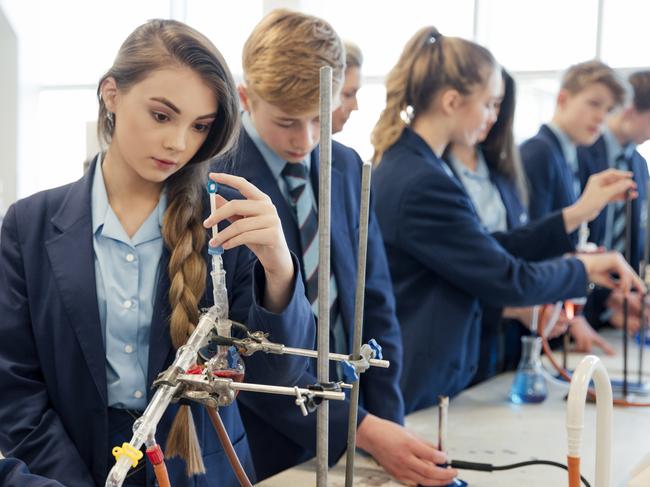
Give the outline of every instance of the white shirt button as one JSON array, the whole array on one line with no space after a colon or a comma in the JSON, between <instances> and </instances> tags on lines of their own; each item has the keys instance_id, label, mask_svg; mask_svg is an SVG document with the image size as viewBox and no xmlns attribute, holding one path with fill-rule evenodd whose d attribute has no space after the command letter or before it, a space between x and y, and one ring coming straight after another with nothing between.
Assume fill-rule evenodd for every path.
<instances>
[{"instance_id":1,"label":"white shirt button","mask_svg":"<svg viewBox=\"0 0 650 487\"><path fill-rule=\"evenodd\" d=\"M135 260L135 256L131 253L128 253L125 258L127 262L133 262Z\"/></svg>"},{"instance_id":2,"label":"white shirt button","mask_svg":"<svg viewBox=\"0 0 650 487\"><path fill-rule=\"evenodd\" d=\"M129 354L133 352L133 347L129 344L128 344L124 347L124 351L128 354Z\"/></svg>"},{"instance_id":3,"label":"white shirt button","mask_svg":"<svg viewBox=\"0 0 650 487\"><path fill-rule=\"evenodd\" d=\"M142 398L143 397L143 393L139 390L136 390L134 393L134 397L138 399Z\"/></svg>"},{"instance_id":4,"label":"white shirt button","mask_svg":"<svg viewBox=\"0 0 650 487\"><path fill-rule=\"evenodd\" d=\"M132 307L133 303L131 300L128 299L123 302L123 304L124 308L128 309Z\"/></svg>"}]
</instances>

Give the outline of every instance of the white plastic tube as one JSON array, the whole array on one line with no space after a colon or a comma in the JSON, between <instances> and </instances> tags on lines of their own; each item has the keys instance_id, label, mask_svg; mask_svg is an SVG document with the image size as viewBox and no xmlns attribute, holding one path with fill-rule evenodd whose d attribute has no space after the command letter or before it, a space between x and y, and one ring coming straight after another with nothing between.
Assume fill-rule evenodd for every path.
<instances>
[{"instance_id":1,"label":"white plastic tube","mask_svg":"<svg viewBox=\"0 0 650 487\"><path fill-rule=\"evenodd\" d=\"M567 404L567 417L566 421L568 438L568 453L569 459L579 459L584 425L584 412L586 397L590 382L593 378L595 384L597 412L596 474L595 487L610 487L611 477L612 412L613 408L612 388L608 374L604 366L598 357L589 355L582 360L573 374Z\"/></svg>"}]
</instances>

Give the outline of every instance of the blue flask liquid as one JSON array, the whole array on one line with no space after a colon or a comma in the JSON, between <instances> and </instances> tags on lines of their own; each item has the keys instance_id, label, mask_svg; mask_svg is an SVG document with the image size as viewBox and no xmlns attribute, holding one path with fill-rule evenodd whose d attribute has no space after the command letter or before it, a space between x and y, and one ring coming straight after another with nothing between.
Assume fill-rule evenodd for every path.
<instances>
[{"instance_id":1,"label":"blue flask liquid","mask_svg":"<svg viewBox=\"0 0 650 487\"><path fill-rule=\"evenodd\" d=\"M540 356L541 348L541 338L533 336L521 336L522 348L522 356L513 381L509 395L510 401L516 404L523 404L540 403L544 401L548 395L547 384L542 372Z\"/></svg>"}]
</instances>

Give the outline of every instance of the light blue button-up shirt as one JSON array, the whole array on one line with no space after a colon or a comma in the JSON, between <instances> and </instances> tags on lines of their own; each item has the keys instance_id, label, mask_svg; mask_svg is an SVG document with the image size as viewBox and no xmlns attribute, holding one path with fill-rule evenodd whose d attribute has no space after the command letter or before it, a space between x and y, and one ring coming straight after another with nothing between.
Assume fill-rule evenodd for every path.
<instances>
[{"instance_id":1,"label":"light blue button-up shirt","mask_svg":"<svg viewBox=\"0 0 650 487\"><path fill-rule=\"evenodd\" d=\"M565 159L573 175L572 187L574 191L574 195L576 199L580 197L581 193L581 184L579 176L579 169L577 151L577 147L575 143L573 143L566 133L555 124L550 121L547 125L557 138L559 140L562 152Z\"/></svg>"},{"instance_id":2,"label":"light blue button-up shirt","mask_svg":"<svg viewBox=\"0 0 650 487\"><path fill-rule=\"evenodd\" d=\"M477 148L477 166L475 171L471 170L451 154L449 156L449 161L461 181L472 201L479 217L483 225L490 233L494 232L507 230L507 216L506 209L499 190L490 178L489 170L483 154L481 150Z\"/></svg>"},{"instance_id":3,"label":"light blue button-up shirt","mask_svg":"<svg viewBox=\"0 0 650 487\"><path fill-rule=\"evenodd\" d=\"M133 237L129 237L109 204L100 159L95 170L91 193L93 240L95 260L96 286L100 319L106 354L106 370L109 407L133 409L144 409L147 404L147 391L146 387L148 364L150 328L158 274L163 245L161 230L163 214L166 207L166 198L163 192L158 204Z\"/></svg>"}]
</instances>

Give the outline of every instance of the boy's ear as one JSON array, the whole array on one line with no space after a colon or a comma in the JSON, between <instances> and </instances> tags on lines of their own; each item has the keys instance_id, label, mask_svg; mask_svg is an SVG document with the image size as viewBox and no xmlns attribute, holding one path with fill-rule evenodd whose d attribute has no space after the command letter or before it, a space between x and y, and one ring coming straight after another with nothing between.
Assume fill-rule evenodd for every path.
<instances>
[{"instance_id":1,"label":"boy's ear","mask_svg":"<svg viewBox=\"0 0 650 487\"><path fill-rule=\"evenodd\" d=\"M567 102L567 101L571 96L571 95L568 91L564 89L560 89L559 94L558 92L556 103L557 107L562 108L564 108Z\"/></svg>"},{"instance_id":2,"label":"boy's ear","mask_svg":"<svg viewBox=\"0 0 650 487\"><path fill-rule=\"evenodd\" d=\"M116 82L113 77L108 77L102 82L100 90L101 98L108 112L115 112L116 106L116 99L118 92Z\"/></svg>"},{"instance_id":3,"label":"boy's ear","mask_svg":"<svg viewBox=\"0 0 650 487\"><path fill-rule=\"evenodd\" d=\"M237 89L242 107L246 112L250 112L250 107L251 103L247 88L244 84L240 84Z\"/></svg>"}]
</instances>

